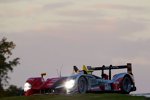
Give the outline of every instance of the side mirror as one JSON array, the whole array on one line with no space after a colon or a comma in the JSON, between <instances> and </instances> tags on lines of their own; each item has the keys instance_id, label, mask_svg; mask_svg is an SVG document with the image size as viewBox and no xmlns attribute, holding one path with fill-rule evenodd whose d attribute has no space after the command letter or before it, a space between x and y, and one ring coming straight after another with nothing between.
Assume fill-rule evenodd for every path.
<instances>
[{"instance_id":1,"label":"side mirror","mask_svg":"<svg viewBox=\"0 0 150 100\"><path fill-rule=\"evenodd\" d=\"M46 74L47 73L41 73L41 77L43 78Z\"/></svg>"}]
</instances>

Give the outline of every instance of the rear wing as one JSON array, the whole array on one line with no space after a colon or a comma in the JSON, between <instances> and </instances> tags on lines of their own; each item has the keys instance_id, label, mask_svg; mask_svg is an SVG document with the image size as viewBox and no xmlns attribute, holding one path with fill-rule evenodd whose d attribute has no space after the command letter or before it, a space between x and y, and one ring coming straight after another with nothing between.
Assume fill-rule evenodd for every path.
<instances>
[{"instance_id":1,"label":"rear wing","mask_svg":"<svg viewBox=\"0 0 150 100\"><path fill-rule=\"evenodd\" d=\"M111 79L111 70L114 69L126 69L127 67L127 73L131 75L133 75L132 72L132 64L131 63L127 63L127 65L111 66L113 65L107 66L103 65L102 67L89 67L88 65L88 69L91 70L95 71L98 70L102 70L102 76L104 74L104 70L109 70L109 79Z\"/></svg>"}]
</instances>

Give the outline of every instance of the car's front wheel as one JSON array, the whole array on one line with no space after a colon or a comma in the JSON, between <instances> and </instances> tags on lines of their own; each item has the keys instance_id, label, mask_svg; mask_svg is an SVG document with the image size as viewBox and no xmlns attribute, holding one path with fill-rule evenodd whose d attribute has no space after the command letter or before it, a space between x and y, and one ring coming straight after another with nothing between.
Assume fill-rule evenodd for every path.
<instances>
[{"instance_id":1,"label":"car's front wheel","mask_svg":"<svg viewBox=\"0 0 150 100\"><path fill-rule=\"evenodd\" d=\"M86 93L87 91L87 86L88 88L87 83L87 82L85 78L84 77L80 77L78 81L78 92L81 93Z\"/></svg>"}]
</instances>

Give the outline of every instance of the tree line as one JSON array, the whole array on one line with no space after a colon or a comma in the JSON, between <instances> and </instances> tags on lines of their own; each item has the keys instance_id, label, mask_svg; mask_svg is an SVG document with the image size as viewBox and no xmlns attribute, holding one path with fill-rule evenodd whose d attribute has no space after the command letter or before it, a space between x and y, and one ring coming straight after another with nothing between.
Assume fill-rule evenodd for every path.
<instances>
[{"instance_id":1,"label":"tree line","mask_svg":"<svg viewBox=\"0 0 150 100\"><path fill-rule=\"evenodd\" d=\"M19 63L20 58L17 57L12 59L11 57L12 55L12 51L16 46L14 42L12 41L8 41L7 38L3 37L0 41L0 97L6 96L10 96L19 95L19 91L23 90L22 89L17 87L18 86L13 85L9 85L9 81L7 81L11 78L8 75L9 72L13 72L14 67L16 67ZM10 86L6 89L5 88L6 86Z\"/></svg>"}]
</instances>

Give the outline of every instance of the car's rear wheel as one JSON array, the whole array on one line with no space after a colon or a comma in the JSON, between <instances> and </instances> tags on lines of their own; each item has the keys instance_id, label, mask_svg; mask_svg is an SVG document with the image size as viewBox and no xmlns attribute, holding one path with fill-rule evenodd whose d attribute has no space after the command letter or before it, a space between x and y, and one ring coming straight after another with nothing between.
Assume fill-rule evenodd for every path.
<instances>
[{"instance_id":1,"label":"car's rear wheel","mask_svg":"<svg viewBox=\"0 0 150 100\"><path fill-rule=\"evenodd\" d=\"M81 93L86 93L87 89L87 82L85 78L84 77L80 77L78 81L78 92Z\"/></svg>"},{"instance_id":2,"label":"car's rear wheel","mask_svg":"<svg viewBox=\"0 0 150 100\"><path fill-rule=\"evenodd\" d=\"M122 93L129 94L131 92L132 86L132 81L130 77L129 76L125 76L122 81L121 90L122 88Z\"/></svg>"}]
</instances>

